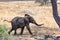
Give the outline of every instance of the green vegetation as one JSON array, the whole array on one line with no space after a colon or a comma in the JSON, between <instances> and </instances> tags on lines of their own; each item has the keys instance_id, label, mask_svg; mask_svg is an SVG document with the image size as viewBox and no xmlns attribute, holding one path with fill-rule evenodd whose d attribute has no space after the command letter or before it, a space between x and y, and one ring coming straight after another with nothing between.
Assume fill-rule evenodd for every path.
<instances>
[{"instance_id":1,"label":"green vegetation","mask_svg":"<svg viewBox=\"0 0 60 40\"><path fill-rule=\"evenodd\" d=\"M0 37L7 35L7 29L5 25L0 25Z\"/></svg>"},{"instance_id":2,"label":"green vegetation","mask_svg":"<svg viewBox=\"0 0 60 40\"><path fill-rule=\"evenodd\" d=\"M8 36L7 30L8 30L5 25L0 25L0 40L4 39L2 40L8 40L9 34Z\"/></svg>"},{"instance_id":3,"label":"green vegetation","mask_svg":"<svg viewBox=\"0 0 60 40\"><path fill-rule=\"evenodd\" d=\"M11 35L8 34L8 27L7 29L5 25L0 25L0 40L10 40L12 38Z\"/></svg>"},{"instance_id":4,"label":"green vegetation","mask_svg":"<svg viewBox=\"0 0 60 40\"><path fill-rule=\"evenodd\" d=\"M0 40L14 40L19 39L15 36L11 35L8 34L8 29L9 29L11 28L7 28L6 25L0 25Z\"/></svg>"},{"instance_id":5,"label":"green vegetation","mask_svg":"<svg viewBox=\"0 0 60 40\"><path fill-rule=\"evenodd\" d=\"M7 29L5 25L0 25L0 37L7 35Z\"/></svg>"}]
</instances>

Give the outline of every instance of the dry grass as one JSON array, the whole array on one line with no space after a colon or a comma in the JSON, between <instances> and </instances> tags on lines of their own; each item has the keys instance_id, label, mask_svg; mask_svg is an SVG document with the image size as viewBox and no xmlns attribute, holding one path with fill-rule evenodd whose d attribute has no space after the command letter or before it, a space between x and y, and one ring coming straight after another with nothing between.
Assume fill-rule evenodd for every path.
<instances>
[{"instance_id":1,"label":"dry grass","mask_svg":"<svg viewBox=\"0 0 60 40\"><path fill-rule=\"evenodd\" d=\"M32 15L35 19L37 22L38 23L42 23L47 27L58 28L58 27L55 21L54 20L52 13L52 9L50 4L50 6L39 6L40 4L39 3L29 2L30 1L26 2L22 2L18 1L16 2L0 2L0 17L1 23L0 24L6 24L4 23L9 24L7 23L2 21L1 19L5 19L10 20L15 17L18 16L24 16L24 13L28 13L30 12L34 15ZM60 6L59 8L60 4L58 4L58 10L60 10ZM27 12L25 12L25 11L26 11ZM60 12L59 11L59 13L60 13Z\"/></svg>"}]
</instances>

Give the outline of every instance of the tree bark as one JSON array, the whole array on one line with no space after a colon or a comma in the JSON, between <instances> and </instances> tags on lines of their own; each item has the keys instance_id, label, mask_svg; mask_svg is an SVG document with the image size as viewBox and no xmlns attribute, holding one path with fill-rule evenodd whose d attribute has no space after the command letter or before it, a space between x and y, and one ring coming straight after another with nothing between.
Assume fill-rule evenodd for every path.
<instances>
[{"instance_id":1,"label":"tree bark","mask_svg":"<svg viewBox=\"0 0 60 40\"><path fill-rule=\"evenodd\" d=\"M57 0L51 0L52 8L53 12L53 16L55 20L59 27L60 27L60 17L58 15L57 4Z\"/></svg>"}]
</instances>

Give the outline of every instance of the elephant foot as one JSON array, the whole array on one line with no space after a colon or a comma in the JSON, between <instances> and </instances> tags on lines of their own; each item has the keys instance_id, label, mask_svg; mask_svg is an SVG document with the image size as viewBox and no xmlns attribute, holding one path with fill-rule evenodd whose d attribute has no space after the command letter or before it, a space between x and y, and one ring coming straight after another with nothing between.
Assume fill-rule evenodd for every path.
<instances>
[{"instance_id":1,"label":"elephant foot","mask_svg":"<svg viewBox=\"0 0 60 40\"><path fill-rule=\"evenodd\" d=\"M29 37L33 37L37 35L33 34Z\"/></svg>"},{"instance_id":2,"label":"elephant foot","mask_svg":"<svg viewBox=\"0 0 60 40\"><path fill-rule=\"evenodd\" d=\"M21 35L22 35L22 33L18 34Z\"/></svg>"},{"instance_id":3,"label":"elephant foot","mask_svg":"<svg viewBox=\"0 0 60 40\"><path fill-rule=\"evenodd\" d=\"M33 35L33 33L29 33L32 35Z\"/></svg>"},{"instance_id":4,"label":"elephant foot","mask_svg":"<svg viewBox=\"0 0 60 40\"><path fill-rule=\"evenodd\" d=\"M7 33L10 35L10 32Z\"/></svg>"},{"instance_id":5,"label":"elephant foot","mask_svg":"<svg viewBox=\"0 0 60 40\"><path fill-rule=\"evenodd\" d=\"M14 33L14 35L17 35L17 33Z\"/></svg>"}]
</instances>

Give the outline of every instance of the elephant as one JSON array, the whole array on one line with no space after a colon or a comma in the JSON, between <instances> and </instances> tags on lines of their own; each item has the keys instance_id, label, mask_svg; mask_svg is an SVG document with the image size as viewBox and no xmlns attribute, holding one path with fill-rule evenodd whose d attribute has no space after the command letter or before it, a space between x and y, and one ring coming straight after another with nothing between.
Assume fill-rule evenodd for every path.
<instances>
[{"instance_id":1,"label":"elephant","mask_svg":"<svg viewBox=\"0 0 60 40\"><path fill-rule=\"evenodd\" d=\"M16 17L11 20L12 21L5 20L3 21L11 22L12 29L7 33L9 34L14 30L15 31L14 34L15 36L17 34L16 31L18 28L22 28L21 29L20 35L22 35L25 27L26 27L30 34L33 35L33 33L31 31L29 24L31 23L36 25L39 26L44 25L42 24L37 24L33 17L27 14L26 13L24 17Z\"/></svg>"}]
</instances>

